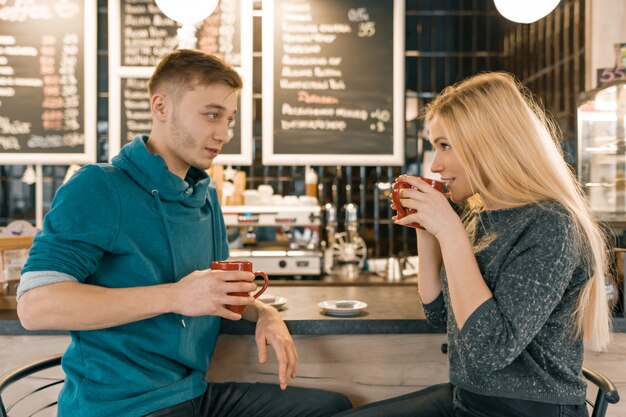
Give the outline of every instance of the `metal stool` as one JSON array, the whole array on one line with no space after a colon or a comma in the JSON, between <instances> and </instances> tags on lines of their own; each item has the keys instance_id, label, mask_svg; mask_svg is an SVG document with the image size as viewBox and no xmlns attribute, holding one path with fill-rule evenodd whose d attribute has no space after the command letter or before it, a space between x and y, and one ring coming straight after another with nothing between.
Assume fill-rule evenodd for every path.
<instances>
[{"instance_id":1,"label":"metal stool","mask_svg":"<svg viewBox=\"0 0 626 417\"><path fill-rule=\"evenodd\" d=\"M48 358L43 359L8 372L0 377L0 417L7 417L7 412L16 406L28 403L34 403L37 397L45 400L43 404L40 403L36 405L37 410L28 411L29 416L35 415L43 410L51 408L57 405L56 395L53 401L45 398L45 390L64 383L64 378L48 380L41 384L41 386L37 387L27 394L23 396L13 403L5 408L5 406L2 394L6 388L15 383L21 381L30 376L46 369L52 368L61 364L62 353Z\"/></svg>"}]
</instances>

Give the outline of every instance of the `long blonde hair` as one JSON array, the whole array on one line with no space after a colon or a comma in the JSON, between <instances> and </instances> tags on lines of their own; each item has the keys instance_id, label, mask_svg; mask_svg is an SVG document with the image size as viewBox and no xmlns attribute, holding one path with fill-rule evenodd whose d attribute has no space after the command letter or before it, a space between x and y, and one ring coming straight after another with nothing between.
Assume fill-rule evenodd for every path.
<instances>
[{"instance_id":1,"label":"long blonde hair","mask_svg":"<svg viewBox=\"0 0 626 417\"><path fill-rule=\"evenodd\" d=\"M577 180L565 161L559 144L555 126L527 89L519 84L511 74L496 72L476 75L448 88L428 105L426 119L431 120L436 116L446 127L450 144L464 167L469 179L477 194L469 203L475 209L481 210L481 196L486 200L510 206L518 206L550 200L558 201L566 208L574 221L576 248L590 252L586 265L592 276L580 290L574 315L575 333L589 343L592 349L598 351L606 349L611 337L610 310L605 289L608 278L608 247L605 236L594 220L590 208Z\"/></svg>"}]
</instances>

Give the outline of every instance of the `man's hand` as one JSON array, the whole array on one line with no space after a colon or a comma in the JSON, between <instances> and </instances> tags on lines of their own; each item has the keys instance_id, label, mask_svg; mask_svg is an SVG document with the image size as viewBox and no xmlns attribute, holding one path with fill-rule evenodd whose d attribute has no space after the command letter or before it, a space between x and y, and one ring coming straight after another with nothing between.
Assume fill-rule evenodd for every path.
<instances>
[{"instance_id":1,"label":"man's hand","mask_svg":"<svg viewBox=\"0 0 626 417\"><path fill-rule=\"evenodd\" d=\"M267 344L271 345L276 355L279 367L278 374L281 389L285 390L290 379L296 377L296 372L298 357L294 342L284 322L275 308L264 304L261 302L255 302L254 307L257 313L256 322L256 333L255 337L258 350L258 357L259 363L266 363L268 355L267 350ZM247 314L246 319L250 318L255 319ZM248 311L253 310L250 307Z\"/></svg>"},{"instance_id":2,"label":"man's hand","mask_svg":"<svg viewBox=\"0 0 626 417\"><path fill-rule=\"evenodd\" d=\"M193 272L174 284L174 313L190 316L199 316L210 315L222 317L226 319L235 320L241 319L241 315L226 309L224 305L251 305L256 300L251 296L246 297L229 295L227 293L240 292L250 293L258 288L254 281L254 273L241 271L221 271L203 270Z\"/></svg>"}]
</instances>

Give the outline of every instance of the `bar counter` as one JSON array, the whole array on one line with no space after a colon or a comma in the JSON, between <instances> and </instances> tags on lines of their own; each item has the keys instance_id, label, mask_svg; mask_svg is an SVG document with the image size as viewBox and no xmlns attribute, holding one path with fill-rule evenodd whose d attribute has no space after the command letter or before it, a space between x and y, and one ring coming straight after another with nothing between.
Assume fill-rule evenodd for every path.
<instances>
[{"instance_id":1,"label":"bar counter","mask_svg":"<svg viewBox=\"0 0 626 417\"><path fill-rule=\"evenodd\" d=\"M279 310L293 335L383 334L442 333L444 329L435 329L426 323L417 292L415 279L409 279L396 283L383 282L371 277L367 279L362 277L356 281L339 280L331 281L272 281L266 293L287 298L287 303ZM326 315L317 304L322 301L341 299L360 300L369 305L360 315L352 317L337 317ZM20 324L15 310L0 310L0 335L49 335L68 334L64 331L26 331ZM221 333L235 335L254 334L254 324L245 321L235 322L224 320ZM614 333L626 333L626 320L623 316L614 319Z\"/></svg>"},{"instance_id":2,"label":"bar counter","mask_svg":"<svg viewBox=\"0 0 626 417\"><path fill-rule=\"evenodd\" d=\"M286 303L279 311L286 322L292 334L297 335L360 334L396 334L419 333L442 333L445 329L437 329L427 326L418 296L416 285L324 286L274 286L270 284L267 293L288 299ZM339 317L326 314L317 304L326 300L357 300L367 303L367 307L358 315L349 317ZM223 321L222 332L226 334L254 334L254 323Z\"/></svg>"},{"instance_id":3,"label":"bar counter","mask_svg":"<svg viewBox=\"0 0 626 417\"><path fill-rule=\"evenodd\" d=\"M409 393L448 380L447 356L441 353L441 344L447 341L442 329L434 329L426 324L415 283L402 283L405 285L335 286L270 286L267 292L288 299L281 313L293 335L299 354L297 377L291 384L297 386L326 389L341 392L350 398L355 406ZM207 376L210 381L236 381L277 382L277 364L271 351L266 365L257 363L257 349L254 337L254 326L246 322L224 322L214 357L213 363ZM369 305L362 314L354 317L334 317L326 315L317 304L322 300L361 300ZM584 360L591 366L597 366L599 358L589 351ZM616 331L626 332L626 319L616 320ZM605 357L605 361L619 354L620 348L617 344Z\"/></svg>"},{"instance_id":4,"label":"bar counter","mask_svg":"<svg viewBox=\"0 0 626 417\"><path fill-rule=\"evenodd\" d=\"M288 300L280 311L295 340L299 355L297 377L291 385L324 389L342 392L356 405L404 394L448 379L447 358L439 349L446 339L442 329L434 329L426 324L414 282L401 285L364 285L294 286L270 285L267 292ZM270 348L268 363L260 365L257 360L257 348L254 336L254 327L251 323L224 321L220 338L214 356L213 363L207 376L210 381L227 381L232 380L277 383L277 364ZM327 315L317 304L326 300L359 300L369 305L355 317L338 317Z\"/></svg>"},{"instance_id":5,"label":"bar counter","mask_svg":"<svg viewBox=\"0 0 626 417\"><path fill-rule=\"evenodd\" d=\"M279 284L272 282L266 293L287 298L286 304L279 311L293 335L299 355L297 377L289 384L293 386L312 387L342 392L356 405L410 392L437 382L445 382L448 373L446 356L440 352L440 345L445 342L445 335L426 324L414 283L406 282L399 285L348 285L338 283L325 285ZM270 346L267 364L258 364L258 351L254 336L255 324L244 321L235 322L223 320L222 330L207 378L213 381L247 381L276 383L278 366ZM67 332L29 332L22 328L13 310L0 311L0 333L6 346L21 343L24 350L54 337L57 351L67 336L44 336L32 337L16 335L67 335ZM322 300L350 299L366 302L368 307L356 317L333 317L325 314L317 304Z\"/></svg>"},{"instance_id":6,"label":"bar counter","mask_svg":"<svg viewBox=\"0 0 626 417\"><path fill-rule=\"evenodd\" d=\"M279 310L293 336L298 352L297 376L290 384L294 386L312 387L342 392L356 405L404 394L438 383L446 382L448 377L447 356L441 353L441 344L447 341L442 329L434 329L426 324L419 300L415 283L409 281L394 285L373 284L367 285L305 285L298 283L271 283L267 293L288 299L283 308ZM223 320L222 330L207 377L210 381L246 381L274 383L278 381L275 355L270 347L267 364L259 364L257 358L258 351L254 334L254 324L244 321L234 322ZM0 311L0 335L6 349L20 345L20 349L31 349L33 345L53 343L55 351L60 351L69 340L66 332L28 332L21 327L13 310ZM369 306L355 317L335 317L325 314L317 304L322 300L347 300L365 301ZM607 354L600 356L588 351L584 362L595 368L620 357L625 335L616 335L617 342ZM626 333L626 319L616 319L615 332ZM65 335L32 337L16 335Z\"/></svg>"}]
</instances>

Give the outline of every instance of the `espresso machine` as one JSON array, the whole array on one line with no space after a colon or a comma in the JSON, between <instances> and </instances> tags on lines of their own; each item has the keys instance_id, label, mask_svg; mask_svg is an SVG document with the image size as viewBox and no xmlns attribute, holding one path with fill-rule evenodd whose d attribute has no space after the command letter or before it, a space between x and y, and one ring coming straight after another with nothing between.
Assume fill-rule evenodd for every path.
<instances>
[{"instance_id":1,"label":"espresso machine","mask_svg":"<svg viewBox=\"0 0 626 417\"><path fill-rule=\"evenodd\" d=\"M363 269L367 254L367 248L364 240L358 235L358 207L350 203L343 206L345 217L345 231L336 233L337 221L336 211L332 205L326 205L326 226L327 244L324 256L324 269L327 274L349 279L353 279L357 278Z\"/></svg>"},{"instance_id":2,"label":"espresso machine","mask_svg":"<svg viewBox=\"0 0 626 417\"><path fill-rule=\"evenodd\" d=\"M229 238L230 260L247 260L253 262L255 270L263 271L272 276L301 277L319 277L322 272L322 251L320 247L320 238L322 223L320 205L286 205L282 206L262 205L255 206L247 205L222 206L222 209Z\"/></svg>"}]
</instances>

